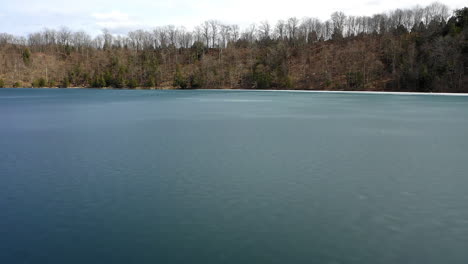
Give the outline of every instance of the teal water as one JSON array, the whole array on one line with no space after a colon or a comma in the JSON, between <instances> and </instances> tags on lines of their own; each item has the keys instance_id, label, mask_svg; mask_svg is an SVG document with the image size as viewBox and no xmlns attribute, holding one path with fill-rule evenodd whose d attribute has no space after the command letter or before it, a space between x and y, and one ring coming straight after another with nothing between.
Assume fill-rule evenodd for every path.
<instances>
[{"instance_id":1,"label":"teal water","mask_svg":"<svg viewBox=\"0 0 468 264\"><path fill-rule=\"evenodd\" d=\"M335 263L468 263L468 97L449 96L221 91L144 91L77 89L0 89L0 263Z\"/></svg>"}]
</instances>

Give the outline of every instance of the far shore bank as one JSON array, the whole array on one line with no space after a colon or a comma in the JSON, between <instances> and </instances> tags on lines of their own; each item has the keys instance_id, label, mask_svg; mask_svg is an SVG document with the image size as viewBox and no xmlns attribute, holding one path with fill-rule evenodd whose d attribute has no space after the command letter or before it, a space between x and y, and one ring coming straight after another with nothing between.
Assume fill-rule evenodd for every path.
<instances>
[{"instance_id":1,"label":"far shore bank","mask_svg":"<svg viewBox=\"0 0 468 264\"><path fill-rule=\"evenodd\" d=\"M360 90L356 91L344 90L313 90L291 89L243 89L231 88L209 89L206 88L202 89L185 89L168 87L156 88L119 88L105 87L101 88L89 87L69 87L65 88L57 87L4 87L0 89L64 89L62 90L71 89L85 89L108 90L160 90L191 91L233 91L256 92L287 92L310 93L330 93L353 94L378 94L401 95L434 95L457 96L468 96L468 93L455 93L433 92L426 92L404 91L372 91Z\"/></svg>"}]
</instances>

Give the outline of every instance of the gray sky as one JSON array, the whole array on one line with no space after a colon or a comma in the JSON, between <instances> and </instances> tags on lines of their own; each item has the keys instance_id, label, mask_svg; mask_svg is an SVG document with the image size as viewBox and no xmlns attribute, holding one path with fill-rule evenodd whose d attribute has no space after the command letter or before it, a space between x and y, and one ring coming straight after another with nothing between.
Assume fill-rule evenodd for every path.
<instances>
[{"instance_id":1,"label":"gray sky","mask_svg":"<svg viewBox=\"0 0 468 264\"><path fill-rule=\"evenodd\" d=\"M40 30L46 27L57 29L64 25L73 30L83 30L91 34L95 34L106 28L115 33L125 33L129 30L138 29L147 29L170 24L178 26L184 26L190 29L206 20L215 19L225 23L234 23L243 26L264 20L272 22L294 16L299 18L306 17L316 17L323 20L328 19L331 13L335 11L342 11L348 15L370 15L398 8L406 8L418 5L425 6L435 1L432 0L355 0L351 1L341 0L327 0L323 1L305 0L288 0L284 1L264 0L141 0L76 0L72 1L62 0L0 0L0 32L5 32L17 35L23 35ZM441 2L453 9L468 6L466 0L448 0Z\"/></svg>"}]
</instances>

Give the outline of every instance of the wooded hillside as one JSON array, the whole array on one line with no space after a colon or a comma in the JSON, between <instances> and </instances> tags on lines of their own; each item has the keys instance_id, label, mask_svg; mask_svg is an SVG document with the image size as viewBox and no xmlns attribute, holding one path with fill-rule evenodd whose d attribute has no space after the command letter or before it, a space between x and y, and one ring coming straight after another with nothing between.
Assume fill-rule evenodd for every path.
<instances>
[{"instance_id":1,"label":"wooded hillside","mask_svg":"<svg viewBox=\"0 0 468 264\"><path fill-rule=\"evenodd\" d=\"M368 17L347 16L340 12L333 13L330 19L324 22L314 18L293 18L271 25L267 22L252 25L242 31L235 25L226 25L214 20L206 21L192 31L172 26L158 27L152 31L136 30L124 36L112 35L106 30L100 35L93 38L84 32L73 32L64 27L58 31L48 29L22 37L0 34L0 87L103 87L126 88L207 88L284 89L406 91L443 92L468 92L468 8L457 10L451 15L447 7L441 4L435 3L425 8L401 9Z\"/></svg>"}]
</instances>

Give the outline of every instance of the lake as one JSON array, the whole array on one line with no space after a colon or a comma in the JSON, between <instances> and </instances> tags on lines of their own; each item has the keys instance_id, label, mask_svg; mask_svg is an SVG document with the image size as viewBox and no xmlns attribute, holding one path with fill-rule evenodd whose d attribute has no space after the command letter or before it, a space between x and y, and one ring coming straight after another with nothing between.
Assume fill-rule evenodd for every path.
<instances>
[{"instance_id":1,"label":"lake","mask_svg":"<svg viewBox=\"0 0 468 264\"><path fill-rule=\"evenodd\" d=\"M244 91L154 91L75 89L0 89L0 263L311 263L389 263L468 263L468 96Z\"/></svg>"}]
</instances>

